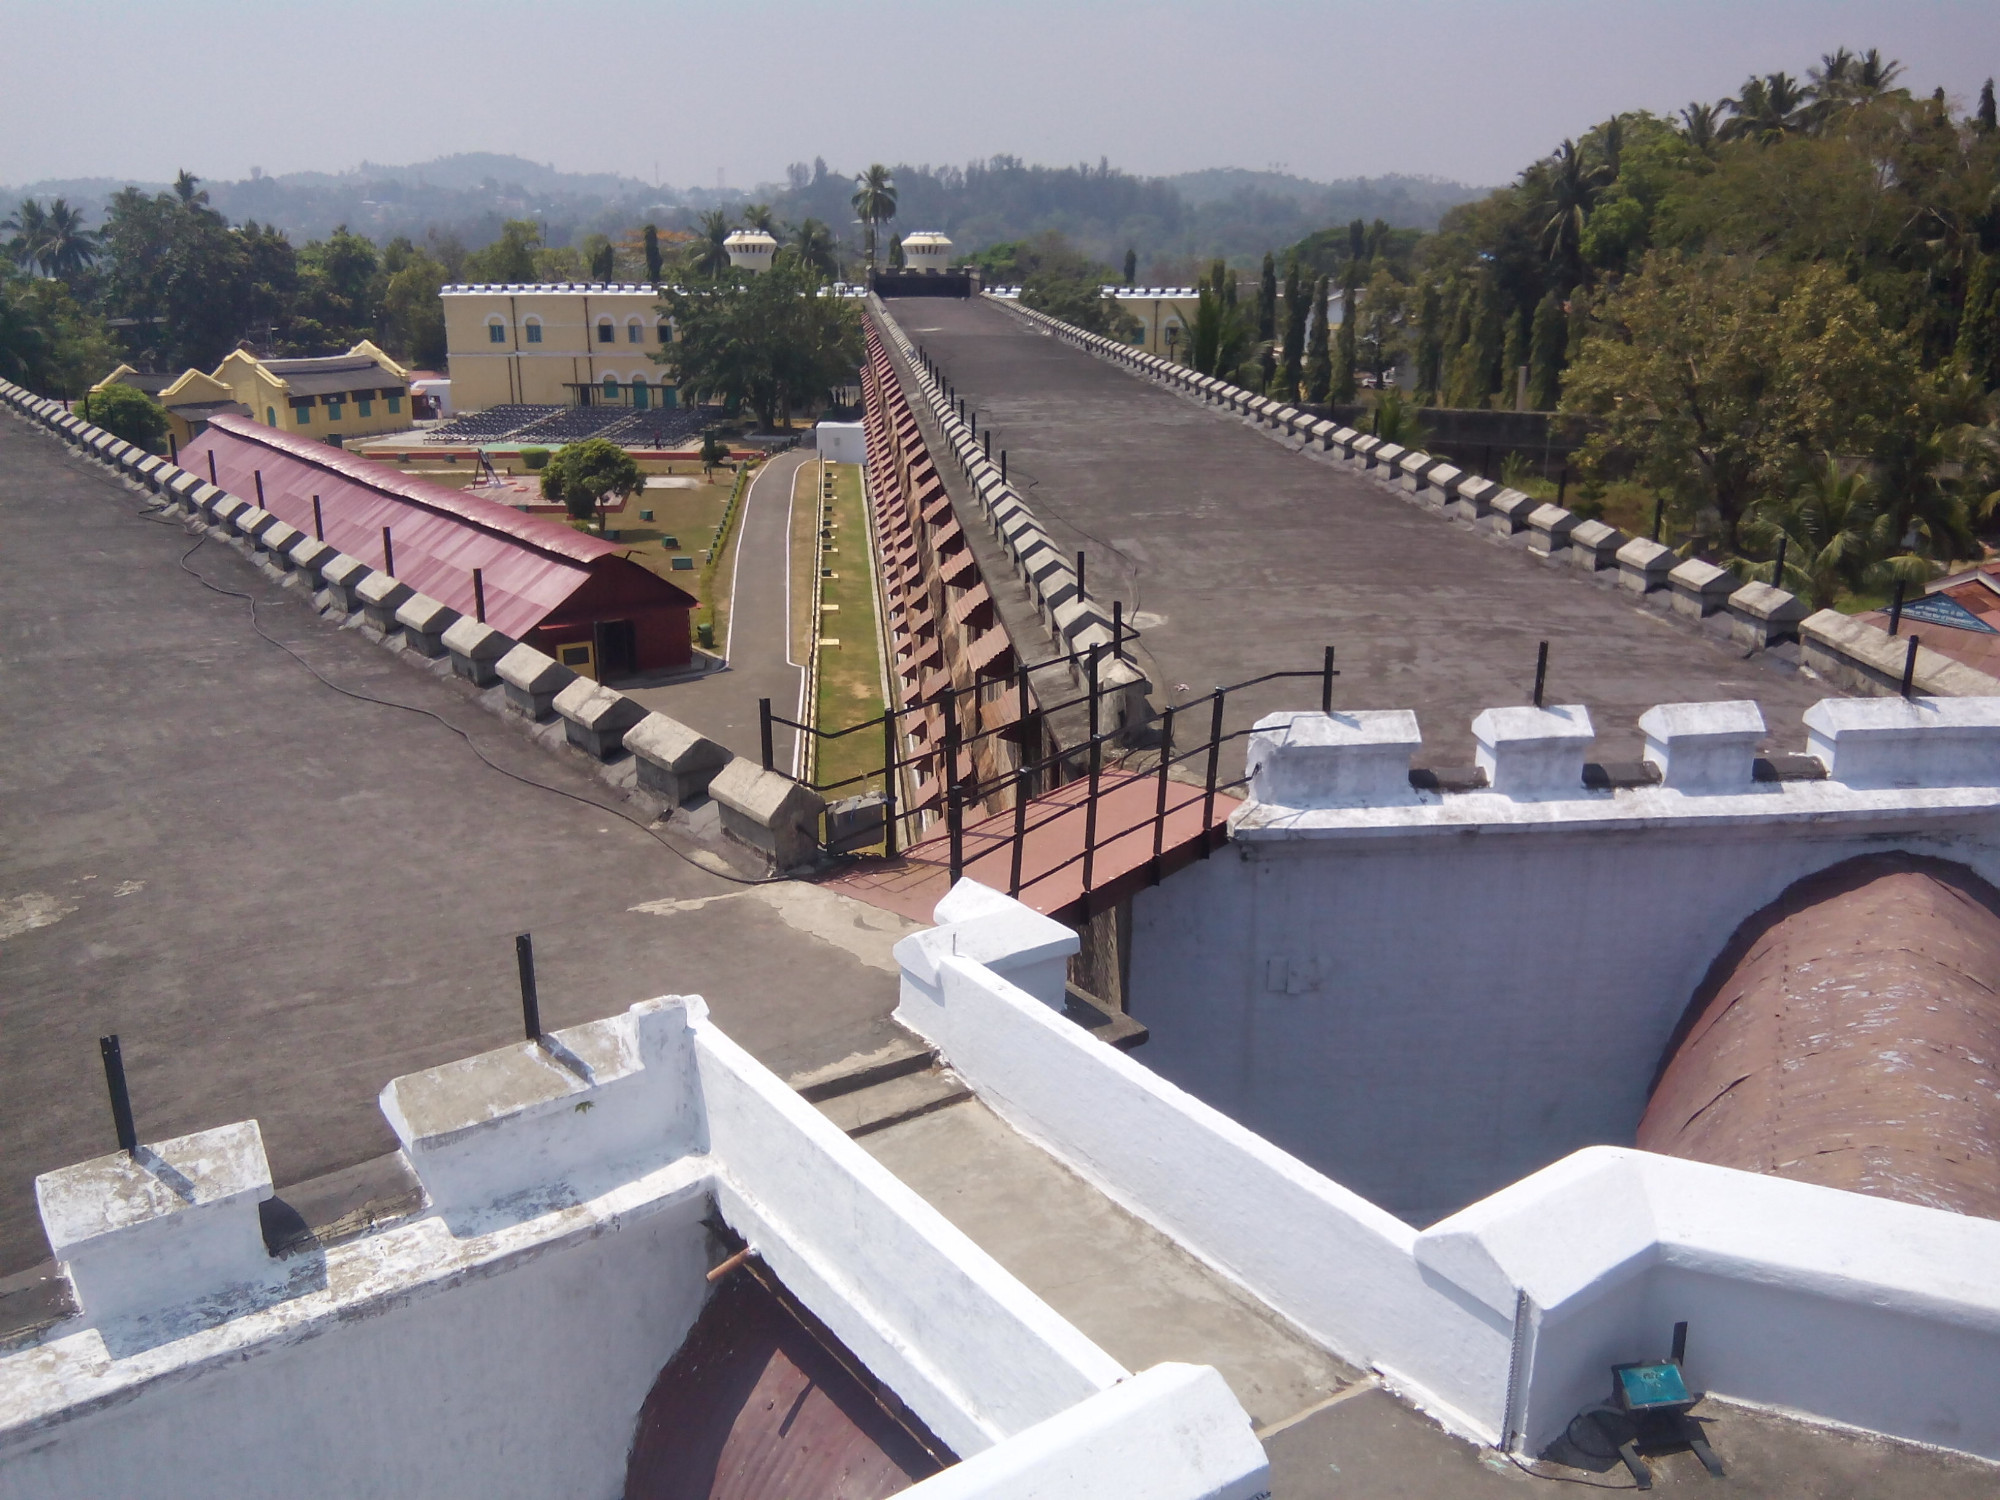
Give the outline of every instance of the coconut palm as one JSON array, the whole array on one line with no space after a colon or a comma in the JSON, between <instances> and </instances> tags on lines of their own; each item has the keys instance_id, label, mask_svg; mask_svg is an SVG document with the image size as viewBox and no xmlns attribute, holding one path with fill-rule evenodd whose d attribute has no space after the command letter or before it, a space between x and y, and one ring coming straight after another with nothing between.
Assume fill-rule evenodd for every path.
<instances>
[{"instance_id":1,"label":"coconut palm","mask_svg":"<svg viewBox=\"0 0 2000 1500\"><path fill-rule=\"evenodd\" d=\"M11 233L4 249L15 263L32 272L39 265L42 246L47 234L47 210L37 199L24 199L7 219L0 221L0 232Z\"/></svg>"},{"instance_id":2,"label":"coconut palm","mask_svg":"<svg viewBox=\"0 0 2000 1500\"><path fill-rule=\"evenodd\" d=\"M767 204L751 204L742 209L742 221L745 228L770 234L775 238L780 237L780 229L774 217L772 207Z\"/></svg>"},{"instance_id":3,"label":"coconut palm","mask_svg":"<svg viewBox=\"0 0 2000 1500\"><path fill-rule=\"evenodd\" d=\"M1810 94L1789 74L1778 72L1746 80L1737 98L1724 101L1732 114L1719 133L1723 140L1748 139L1769 143L1803 129L1809 122L1807 110Z\"/></svg>"},{"instance_id":4,"label":"coconut palm","mask_svg":"<svg viewBox=\"0 0 2000 1500\"><path fill-rule=\"evenodd\" d=\"M838 274L838 257L835 239L829 227L815 218L807 217L793 233L790 247L801 265L811 268L826 278L835 278Z\"/></svg>"},{"instance_id":5,"label":"coconut palm","mask_svg":"<svg viewBox=\"0 0 2000 1500\"><path fill-rule=\"evenodd\" d=\"M1868 474L1827 454L1811 466L1801 483L1788 494L1763 503L1742 530L1750 544L1772 554L1771 561L1750 566L1752 576L1789 590L1819 609L1831 607L1841 595L1881 581L1885 571L1881 560L1893 539L1891 518L1879 510L1877 492ZM1783 577L1775 576L1779 538L1785 540Z\"/></svg>"},{"instance_id":6,"label":"coconut palm","mask_svg":"<svg viewBox=\"0 0 2000 1500\"><path fill-rule=\"evenodd\" d=\"M866 251L871 270L875 263L878 226L894 218L897 206L897 191L890 169L877 162L856 178L856 190L850 202L865 225Z\"/></svg>"},{"instance_id":7,"label":"coconut palm","mask_svg":"<svg viewBox=\"0 0 2000 1500\"><path fill-rule=\"evenodd\" d=\"M1572 140L1565 139L1546 164L1546 179L1551 211L1542 231L1542 245L1549 260L1562 266L1572 283L1582 279L1581 239L1588 214L1595 205L1605 181L1603 169L1588 165Z\"/></svg>"},{"instance_id":8,"label":"coconut palm","mask_svg":"<svg viewBox=\"0 0 2000 1500\"><path fill-rule=\"evenodd\" d=\"M696 276L712 278L726 274L732 265L725 242L732 231L727 213L721 209L712 209L699 214L697 233L689 252L688 265L690 272Z\"/></svg>"},{"instance_id":9,"label":"coconut palm","mask_svg":"<svg viewBox=\"0 0 2000 1500\"><path fill-rule=\"evenodd\" d=\"M1702 156L1713 157L1718 141L1718 132L1723 119L1720 106L1694 101L1680 111L1684 126L1684 134L1689 144Z\"/></svg>"},{"instance_id":10,"label":"coconut palm","mask_svg":"<svg viewBox=\"0 0 2000 1500\"><path fill-rule=\"evenodd\" d=\"M49 277L66 278L92 264L99 253L99 234L85 228L82 214L61 197L56 197L45 207L36 200L24 200L13 215L0 224L0 231L14 231L7 250L20 265Z\"/></svg>"}]
</instances>

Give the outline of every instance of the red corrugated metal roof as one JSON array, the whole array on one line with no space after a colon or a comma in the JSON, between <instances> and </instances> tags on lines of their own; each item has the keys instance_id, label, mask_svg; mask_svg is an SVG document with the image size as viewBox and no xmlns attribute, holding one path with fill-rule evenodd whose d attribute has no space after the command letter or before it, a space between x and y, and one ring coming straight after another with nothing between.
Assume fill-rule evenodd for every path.
<instances>
[{"instance_id":1,"label":"red corrugated metal roof","mask_svg":"<svg viewBox=\"0 0 2000 1500\"><path fill-rule=\"evenodd\" d=\"M667 581L624 559L618 545L332 448L263 427L251 420L226 416L217 419L180 454L183 468L205 475L212 453L217 482L237 496L255 501L257 472L262 472L265 508L309 536L314 532L312 497L319 494L326 542L378 568L383 564L382 528L390 527L396 578L470 617L476 612L472 570L481 569L486 621L505 634L521 638L598 573L634 571L649 593L656 584L660 604L685 607L695 600Z\"/></svg>"}]
</instances>

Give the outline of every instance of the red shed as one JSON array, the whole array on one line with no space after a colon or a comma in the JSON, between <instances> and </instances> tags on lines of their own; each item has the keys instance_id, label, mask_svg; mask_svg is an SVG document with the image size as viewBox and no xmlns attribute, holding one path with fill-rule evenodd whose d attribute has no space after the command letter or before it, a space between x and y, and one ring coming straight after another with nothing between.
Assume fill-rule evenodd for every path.
<instances>
[{"instance_id":1,"label":"red shed","mask_svg":"<svg viewBox=\"0 0 2000 1500\"><path fill-rule=\"evenodd\" d=\"M253 502L262 488L263 505L286 523L376 567L385 566L383 529L388 527L393 576L473 619L479 613L473 573L478 569L486 623L596 678L684 667L691 661L690 612L697 602L691 595L629 558L617 544L449 487L422 480L333 447L263 427L244 417L219 416L179 454L182 466Z\"/></svg>"}]
</instances>

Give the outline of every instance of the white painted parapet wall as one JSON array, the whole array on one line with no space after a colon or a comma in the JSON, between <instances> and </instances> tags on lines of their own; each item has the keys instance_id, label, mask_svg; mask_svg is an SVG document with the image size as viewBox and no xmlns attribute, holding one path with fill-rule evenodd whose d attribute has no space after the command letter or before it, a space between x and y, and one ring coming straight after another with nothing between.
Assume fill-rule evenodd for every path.
<instances>
[{"instance_id":1,"label":"white painted parapet wall","mask_svg":"<svg viewBox=\"0 0 2000 1500\"><path fill-rule=\"evenodd\" d=\"M998 972L1053 941L1048 920L962 882L951 921L898 945L906 976L897 1018L927 1036L982 1099L1124 1205L1233 1278L1337 1354L1380 1371L1388 1383L1470 1438L1538 1451L1608 1390L1611 1364L1664 1356L1674 1321L1690 1322L1689 1383L1727 1397L2000 1459L2000 1223L1618 1148L1587 1148L1419 1233L1067 1021L1055 996L1030 993Z\"/></svg>"},{"instance_id":2,"label":"white painted parapet wall","mask_svg":"<svg viewBox=\"0 0 2000 1500\"><path fill-rule=\"evenodd\" d=\"M613 1017L393 1080L382 1105L427 1193L423 1211L354 1239L273 1260L264 1248L255 1205L272 1191L255 1123L247 1122L47 1174L37 1184L52 1242L68 1269L82 1312L0 1357L0 1491L13 1500L138 1493L167 1500L307 1487L314 1493L487 1497L616 1496L641 1402L700 1310L715 1249L705 1221L718 1214L850 1350L968 1463L909 1493L1016 1500L1059 1493L1061 1475L1119 1475L1140 1500L1249 1500L1269 1488L1265 1461L1243 1410L1212 1370L1169 1365L1136 1380L709 1022L700 999L668 996Z\"/></svg>"}]
</instances>

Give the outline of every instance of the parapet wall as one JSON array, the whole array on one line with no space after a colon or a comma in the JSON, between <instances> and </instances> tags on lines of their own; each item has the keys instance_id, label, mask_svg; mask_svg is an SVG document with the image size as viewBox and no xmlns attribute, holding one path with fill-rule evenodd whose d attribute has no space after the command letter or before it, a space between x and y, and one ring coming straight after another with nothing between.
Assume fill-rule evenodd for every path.
<instances>
[{"instance_id":1,"label":"parapet wall","mask_svg":"<svg viewBox=\"0 0 2000 1500\"><path fill-rule=\"evenodd\" d=\"M928 1038L982 1099L1124 1205L1275 1307L1330 1350L1366 1367L1465 1436L1534 1454L1562 1434L1577 1412L1603 1398L1611 1364L1663 1358L1674 1322L1689 1321L1688 1384L1719 1395L2000 1459L2000 1397L1989 1378L2000 1352L2000 1223L1629 1150L1595 1147L1578 1152L1421 1232L1067 1021L1030 975L1053 923L964 881L938 910L942 925L898 945L905 978L898 1018ZM1566 951L1589 919L1522 935ZM1378 1065L1365 1092L1373 1104L1392 1096L1393 1082ZM1487 1118L1467 1124L1463 1144L1506 1127ZM1352 847L1341 857L1365 879L1374 863ZM1456 1024L1450 1016L1430 1017L1434 1038ZM1406 999L1424 994L1425 975L1413 974ZM1431 908L1430 925L1452 920L1453 908ZM1421 1046L1407 1053L1414 1071L1428 1063ZM1536 1059L1501 1056L1495 1070ZM1426 1075L1432 1099L1449 1087Z\"/></svg>"},{"instance_id":2,"label":"parapet wall","mask_svg":"<svg viewBox=\"0 0 2000 1500\"><path fill-rule=\"evenodd\" d=\"M275 576L310 593L321 611L366 622L372 634L420 659L450 664L451 671L487 692L490 702L534 724L560 725L561 739L597 760L632 769L622 784L650 798L656 811L711 797L718 803L723 835L773 870L810 864L819 849L822 798L612 689L578 676L548 655L409 587L406 583L290 526L257 504L80 420L56 402L0 381L0 402L136 483L157 493L163 504L230 542Z\"/></svg>"}]
</instances>

